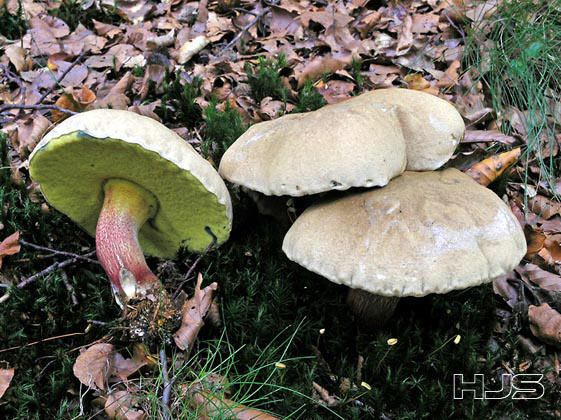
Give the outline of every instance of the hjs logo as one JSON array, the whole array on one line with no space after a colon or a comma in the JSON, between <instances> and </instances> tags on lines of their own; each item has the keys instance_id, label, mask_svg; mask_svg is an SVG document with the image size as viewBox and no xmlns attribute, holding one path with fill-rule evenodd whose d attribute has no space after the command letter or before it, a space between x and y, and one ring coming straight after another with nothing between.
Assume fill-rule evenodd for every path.
<instances>
[{"instance_id":1,"label":"hjs logo","mask_svg":"<svg viewBox=\"0 0 561 420\"><path fill-rule=\"evenodd\" d=\"M463 374L454 374L453 379L453 399L462 399L469 397L476 399L503 399L507 398L516 399L539 399L544 395L545 389L541 382L543 374L518 374L514 375L508 374L502 374L501 378L500 389L492 390L485 389L484 374L475 374L472 380L465 380Z\"/></svg>"}]
</instances>

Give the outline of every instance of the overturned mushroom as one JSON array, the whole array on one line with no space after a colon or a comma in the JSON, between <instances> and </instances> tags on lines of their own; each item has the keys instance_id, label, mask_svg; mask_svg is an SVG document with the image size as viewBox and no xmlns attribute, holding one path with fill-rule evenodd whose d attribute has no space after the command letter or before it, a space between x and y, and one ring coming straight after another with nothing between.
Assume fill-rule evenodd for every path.
<instances>
[{"instance_id":1,"label":"overturned mushroom","mask_svg":"<svg viewBox=\"0 0 561 420\"><path fill-rule=\"evenodd\" d=\"M208 162L196 153L194 149L176 134L155 120L126 111L104 109L91 111L72 116L57 126L42 139L30 156L30 172L33 179L38 182L45 197L52 206L68 216L96 239L98 257L110 280L115 291L129 299L143 298L162 289L160 282L147 265L143 254L171 259L182 245L193 251L203 251L215 237L218 244L228 239L232 218L230 196L221 178Z\"/></svg>"},{"instance_id":2,"label":"overturned mushroom","mask_svg":"<svg viewBox=\"0 0 561 420\"><path fill-rule=\"evenodd\" d=\"M526 253L526 244L522 228L507 206L491 191L479 185L466 175L453 168L438 172L406 172L383 188L349 194L341 198L317 204L305 210L288 232L283 243L283 250L288 258L334 282L347 285L351 288L348 301L358 318L372 326L380 325L392 314L399 297L410 296L422 296L432 293L443 293L484 283L513 269Z\"/></svg>"}]
</instances>

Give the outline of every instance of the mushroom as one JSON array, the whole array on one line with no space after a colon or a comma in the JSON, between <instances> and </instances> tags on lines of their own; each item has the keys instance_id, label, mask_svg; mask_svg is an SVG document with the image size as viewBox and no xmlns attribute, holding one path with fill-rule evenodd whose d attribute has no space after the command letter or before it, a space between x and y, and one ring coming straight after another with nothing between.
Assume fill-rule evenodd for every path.
<instances>
[{"instance_id":1,"label":"mushroom","mask_svg":"<svg viewBox=\"0 0 561 420\"><path fill-rule=\"evenodd\" d=\"M407 165L407 171L425 171L437 169L449 160L464 135L465 127L462 117L452 104L438 97L427 93L409 89L390 88L370 91L354 99L357 103L362 102L366 104L373 102L381 102L389 106L395 106L406 143Z\"/></svg>"},{"instance_id":2,"label":"mushroom","mask_svg":"<svg viewBox=\"0 0 561 420\"><path fill-rule=\"evenodd\" d=\"M456 169L447 169L440 172L406 172L383 188L351 193L340 198L319 203L305 210L288 231L283 242L283 250L288 258L335 283L344 284L351 288L348 301L357 318L374 326L380 325L392 314L399 297L410 296L422 296L432 293L446 293L455 289L461 289L487 282L513 269L526 254L526 244L522 228L506 204L493 193Z\"/></svg>"},{"instance_id":3,"label":"mushroom","mask_svg":"<svg viewBox=\"0 0 561 420\"><path fill-rule=\"evenodd\" d=\"M444 164L451 156L463 135L465 128L462 118L453 106L444 100L429 94L405 89L382 89L369 92L340 103L326 106L316 111L307 113L286 115L275 120L258 123L249 128L225 153L220 163L219 172L227 180L266 195L280 195L300 196L334 190L345 190L352 187L364 187L383 186L405 170L433 170Z\"/></svg>"},{"instance_id":4,"label":"mushroom","mask_svg":"<svg viewBox=\"0 0 561 420\"><path fill-rule=\"evenodd\" d=\"M96 248L99 260L106 272L116 293L129 299L138 299L163 291L160 281L147 265L143 254L172 259L182 245L193 251L203 251L215 238L218 245L227 239L231 229L232 214L230 196L223 181L211 165L178 135L153 119L123 110L98 109L72 116L57 126L42 139L30 156L30 175L40 185L42 193L51 205L68 216L96 239Z\"/></svg>"},{"instance_id":5,"label":"mushroom","mask_svg":"<svg viewBox=\"0 0 561 420\"><path fill-rule=\"evenodd\" d=\"M395 108L377 102L367 103L350 100L334 105L330 105L309 113L286 115L275 120L258 123L251 127L227 149L220 163L219 172L227 180L266 195L278 195L300 196L334 190L343 190L353 187L384 186L391 179L404 171L406 163L405 142Z\"/></svg>"}]
</instances>

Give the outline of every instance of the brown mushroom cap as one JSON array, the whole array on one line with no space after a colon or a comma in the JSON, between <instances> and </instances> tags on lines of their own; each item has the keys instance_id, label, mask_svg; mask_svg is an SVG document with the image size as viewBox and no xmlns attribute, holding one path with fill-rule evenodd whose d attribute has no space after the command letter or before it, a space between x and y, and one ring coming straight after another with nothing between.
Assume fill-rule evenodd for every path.
<instances>
[{"instance_id":1,"label":"brown mushroom cap","mask_svg":"<svg viewBox=\"0 0 561 420\"><path fill-rule=\"evenodd\" d=\"M351 187L361 186L365 187L386 185L392 178L405 171L405 142L397 116L395 107L381 104L374 101L358 105L351 100L334 105L329 105L311 113L286 115L275 120L256 124L243 134L225 153L220 164L219 172L227 180L267 195L284 195L299 196L333 190L345 190Z\"/></svg>"},{"instance_id":2,"label":"brown mushroom cap","mask_svg":"<svg viewBox=\"0 0 561 420\"><path fill-rule=\"evenodd\" d=\"M355 193L310 207L296 220L284 239L283 250L288 258L332 281L384 296L423 296L430 293L444 293L486 282L513 269L526 253L526 244L522 228L505 203L491 191L479 185L466 175L454 168L438 172L406 172L383 188Z\"/></svg>"}]
</instances>

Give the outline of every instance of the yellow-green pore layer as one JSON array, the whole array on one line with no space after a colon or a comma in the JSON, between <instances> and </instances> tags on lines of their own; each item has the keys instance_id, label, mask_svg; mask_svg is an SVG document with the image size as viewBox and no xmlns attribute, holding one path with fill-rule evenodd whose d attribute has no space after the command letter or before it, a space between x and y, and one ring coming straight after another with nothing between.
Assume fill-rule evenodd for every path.
<instances>
[{"instance_id":1,"label":"yellow-green pore layer","mask_svg":"<svg viewBox=\"0 0 561 420\"><path fill-rule=\"evenodd\" d=\"M98 139L78 130L51 140L34 154L30 166L31 177L41 185L41 189L48 202L94 236L98 217L104 200L103 187L107 179L118 178L128 180L141 186L152 193L158 200L157 214L146 223L139 232L139 240L145 254L165 258L173 258L180 247L184 246L193 251L202 251L211 243L212 237L204 228L208 227L217 238L217 243L222 243L228 238L231 228L227 207L219 202L217 196L208 190L195 176L154 152L132 143L110 138Z\"/></svg>"}]
</instances>

